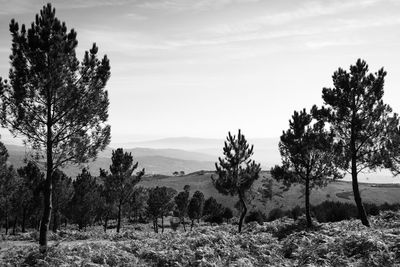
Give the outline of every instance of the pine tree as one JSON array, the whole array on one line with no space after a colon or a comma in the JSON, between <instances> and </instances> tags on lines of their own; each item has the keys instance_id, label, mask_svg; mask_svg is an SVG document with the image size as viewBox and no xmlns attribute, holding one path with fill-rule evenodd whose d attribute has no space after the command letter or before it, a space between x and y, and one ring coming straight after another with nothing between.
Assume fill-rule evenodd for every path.
<instances>
[{"instance_id":1,"label":"pine tree","mask_svg":"<svg viewBox=\"0 0 400 267\"><path fill-rule=\"evenodd\" d=\"M105 181L104 185L106 190L110 192L116 204L118 210L117 225L117 232L119 233L121 228L122 212L123 207L126 202L130 199L133 193L135 185L139 182L144 174L145 170L143 169L135 175L132 174L138 168L138 161L133 165L133 158L131 153L124 152L122 148L117 149L112 151L112 163L110 166L110 175L107 175Z\"/></svg>"},{"instance_id":2,"label":"pine tree","mask_svg":"<svg viewBox=\"0 0 400 267\"><path fill-rule=\"evenodd\" d=\"M299 112L295 111L289 123L289 129L282 134L280 138L279 148L282 160L282 166L276 166L271 169L271 175L278 181L282 181L285 186L289 187L293 184L301 184L305 186L305 202L307 226L311 228L312 224L310 209L310 192L312 188L326 186L328 181L340 178L342 177L334 163L334 154L330 152L333 148L333 135L328 133L324 128L323 122L317 122L304 109Z\"/></svg>"},{"instance_id":3,"label":"pine tree","mask_svg":"<svg viewBox=\"0 0 400 267\"><path fill-rule=\"evenodd\" d=\"M70 208L71 208L70 213L74 222L78 224L79 229L81 230L89 224L93 222L95 217L96 210L99 203L100 196L97 183L95 178L84 168L81 173L78 175L73 183L74 190L74 194L72 198Z\"/></svg>"},{"instance_id":4,"label":"pine tree","mask_svg":"<svg viewBox=\"0 0 400 267\"><path fill-rule=\"evenodd\" d=\"M34 162L29 161L26 166L22 167L17 170L18 175L22 178L22 190L23 197L21 198L22 216L22 220L21 224L22 232L25 232L25 228L28 217L36 212L40 211L41 201L41 193L44 179L44 175L39 168Z\"/></svg>"},{"instance_id":5,"label":"pine tree","mask_svg":"<svg viewBox=\"0 0 400 267\"><path fill-rule=\"evenodd\" d=\"M178 216L180 219L182 226L183 224L184 231L186 231L185 223L184 219L187 214L188 207L189 203L189 192L188 190L184 190L184 191L178 193L178 194L174 199L176 207L176 211Z\"/></svg>"},{"instance_id":6,"label":"pine tree","mask_svg":"<svg viewBox=\"0 0 400 267\"><path fill-rule=\"evenodd\" d=\"M173 197L176 193L176 190L166 187L160 187L156 187L149 190L149 196L147 202L147 212L149 216L153 221L153 228L156 233L158 233L158 218L162 218L162 232L164 231L163 218L173 209L174 205Z\"/></svg>"},{"instance_id":7,"label":"pine tree","mask_svg":"<svg viewBox=\"0 0 400 267\"><path fill-rule=\"evenodd\" d=\"M53 226L52 231L57 232L61 221L61 217L66 219L67 215L67 207L73 196L73 183L71 178L66 175L66 174L59 170L55 170L53 174L53 185L54 195L52 199L53 209L53 221L52 219Z\"/></svg>"},{"instance_id":8,"label":"pine tree","mask_svg":"<svg viewBox=\"0 0 400 267\"><path fill-rule=\"evenodd\" d=\"M323 88L322 95L325 105L320 109L314 108L314 114L329 124L334 135L336 157L341 168L351 173L354 198L357 206L360 219L365 226L369 226L369 222L363 205L358 185L358 174L364 170L375 170L376 168L389 167L387 163L387 156L390 154L386 145L397 129L398 125L398 120L397 115L392 113L391 107L383 102L382 98L384 94L384 80L386 73L383 68L379 69L375 74L368 73L368 66L365 61L358 59L355 65L351 65L349 72L340 68L332 74L334 88Z\"/></svg>"},{"instance_id":9,"label":"pine tree","mask_svg":"<svg viewBox=\"0 0 400 267\"><path fill-rule=\"evenodd\" d=\"M243 210L240 217L238 229L239 233L241 232L243 221L247 211L245 200L245 194L251 187L254 181L259 178L259 174L261 170L260 165L255 163L255 161L250 159L253 154L253 146L250 147L244 135L242 135L240 129L238 132L238 136L232 136L230 132L228 134L227 141L225 141L224 151L225 159L219 158L219 163L215 164L218 177L212 177L213 183L216 188L221 194L234 196L238 195L240 201L243 208Z\"/></svg>"},{"instance_id":10,"label":"pine tree","mask_svg":"<svg viewBox=\"0 0 400 267\"><path fill-rule=\"evenodd\" d=\"M192 221L192 227L191 225L192 228L194 224L194 220L196 220L197 218L198 223L203 214L204 204L205 200L204 198L204 194L200 191L195 191L189 203L188 208L188 215L189 217Z\"/></svg>"},{"instance_id":11,"label":"pine tree","mask_svg":"<svg viewBox=\"0 0 400 267\"><path fill-rule=\"evenodd\" d=\"M13 18L10 24L10 30L12 38L12 53L10 57L11 68L9 74L9 81L0 79L0 104L2 111L0 118L2 126L8 128L12 134L25 137L25 141L35 152L35 160L44 162L46 169L46 178L44 186L44 209L41 222L39 243L41 252L47 251L47 237L52 207L52 178L54 170L63 166L68 163L78 163L86 162L90 159L96 157L98 151L104 149L110 140L110 126L106 124L108 116L108 93L104 88L110 76L110 67L108 58L104 56L100 61L97 56L98 48L94 43L90 50L86 51L82 63L76 57L77 35L74 30L67 31L66 25L58 19L54 8L48 3L39 13L27 31L25 25L20 26Z\"/></svg>"}]
</instances>

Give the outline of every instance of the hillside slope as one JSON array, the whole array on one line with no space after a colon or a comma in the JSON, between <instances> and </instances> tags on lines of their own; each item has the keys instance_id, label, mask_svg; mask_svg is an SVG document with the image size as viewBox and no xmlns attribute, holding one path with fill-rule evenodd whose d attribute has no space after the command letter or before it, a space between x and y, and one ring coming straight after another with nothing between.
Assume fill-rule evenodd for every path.
<instances>
[{"instance_id":1,"label":"hillside slope","mask_svg":"<svg viewBox=\"0 0 400 267\"><path fill-rule=\"evenodd\" d=\"M186 184L190 185L192 193L198 190L203 192L206 198L211 196L215 198L224 205L233 209L238 197L225 196L219 193L214 187L211 180L212 172L197 172L188 175L175 177L167 176L146 177L140 184L145 187L164 186L171 187L180 192ZM273 191L276 195L270 200L263 201L257 190L262 185L262 179L270 178L270 172L262 172L261 178L256 181L253 187L255 194L255 198L250 207L254 209L259 209L264 212L268 212L272 209L276 207L283 209L291 209L297 205L304 206L303 187L299 185L291 187L288 191L284 192L280 184L275 182L273 186ZM363 183L359 186L363 202L379 204L388 203L396 203L400 202L400 185L376 184L367 184ZM350 182L342 181L337 181L329 184L327 187L311 191L311 204L316 205L326 200L354 203L354 199L352 193L352 186Z\"/></svg>"}]
</instances>

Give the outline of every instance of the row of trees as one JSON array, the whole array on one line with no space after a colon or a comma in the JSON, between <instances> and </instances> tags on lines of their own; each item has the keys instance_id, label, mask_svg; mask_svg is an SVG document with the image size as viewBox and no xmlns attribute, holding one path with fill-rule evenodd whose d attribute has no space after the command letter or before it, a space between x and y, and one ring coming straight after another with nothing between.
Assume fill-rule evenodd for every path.
<instances>
[{"instance_id":1,"label":"row of trees","mask_svg":"<svg viewBox=\"0 0 400 267\"><path fill-rule=\"evenodd\" d=\"M351 175L354 197L360 220L366 226L370 226L362 201L358 185L358 174L364 171L372 171L384 168L390 169L394 175L398 175L400 171L400 127L398 115L392 111L391 107L383 102L385 72L383 68L374 74L368 72L368 66L365 61L358 59L355 65L350 66L350 71L346 71L340 68L332 75L334 88L324 88L322 92L323 106L319 108L314 105L308 113L306 109L295 111L289 123L289 129L283 132L280 138L279 147L282 160L282 165L271 168L271 174L274 179L283 183L287 188L294 184L303 184L305 188L305 209L308 227L312 226L310 210L310 198L311 190L316 187L326 186L328 182L342 178L346 172ZM219 192L226 195L237 195L243 208L239 223L239 233L246 211L245 194L251 187L254 181L258 178L260 170L259 165L250 160L253 150L239 130L237 138L229 133L224 148L225 159L220 159L216 166L217 177L212 177L213 183Z\"/></svg>"},{"instance_id":2,"label":"row of trees","mask_svg":"<svg viewBox=\"0 0 400 267\"><path fill-rule=\"evenodd\" d=\"M101 223L104 227L104 231L108 230L110 220L116 220L116 231L120 232L123 217L133 221L145 221L149 220L153 222L154 231L158 233L158 222L161 218L162 233L164 230L164 216L173 216L179 218L181 224L186 232L186 226L185 217L190 219L192 229L195 221L203 218L208 221L220 223L224 219L230 219L233 215L231 210L222 206L213 198L205 199L202 192L196 190L190 198L190 186L186 185L180 193L173 189L166 187L145 188L136 186L144 174L144 169L134 174L139 163L134 163L132 155L120 148L112 152L111 164L108 171L101 169L98 177L92 176L90 172L85 169L73 180L60 170L53 172L52 182L53 194L52 203L53 211L50 223L54 232L58 230L61 224L69 222L76 224L80 230L89 225ZM5 224L5 232L8 233L11 221L14 234L19 226L23 233L27 227L39 229L41 216L44 209L43 205L45 176L35 162L30 162L25 166L15 171L13 167L6 164L8 154L4 145L0 142L0 156L2 167L2 172L0 176L0 197L1 216L5 220L0 222L0 226Z\"/></svg>"}]
</instances>

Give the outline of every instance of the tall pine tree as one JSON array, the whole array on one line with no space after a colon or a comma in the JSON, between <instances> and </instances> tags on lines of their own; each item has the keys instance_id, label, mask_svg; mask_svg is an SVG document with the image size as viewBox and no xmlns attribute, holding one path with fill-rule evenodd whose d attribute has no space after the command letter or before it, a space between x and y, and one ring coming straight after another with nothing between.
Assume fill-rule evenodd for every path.
<instances>
[{"instance_id":1,"label":"tall pine tree","mask_svg":"<svg viewBox=\"0 0 400 267\"><path fill-rule=\"evenodd\" d=\"M9 72L9 82L0 78L0 88L1 124L10 130L12 134L24 137L26 142L35 152L35 160L44 162L46 170L46 177L44 189L44 210L41 222L39 243L42 252L47 250L47 237L52 207L52 178L54 170L63 166L67 163L79 163L86 162L90 159L96 157L98 151L104 149L110 140L110 126L106 124L108 117L108 92L104 89L110 76L109 59L105 56L100 60L97 55L98 49L94 43L90 50L85 52L82 63L76 58L77 34L73 29L68 31L66 25L58 19L54 8L49 3L36 16L28 31L23 23L22 27L12 18L10 25L10 30L12 38L12 53L10 57L11 68Z\"/></svg>"},{"instance_id":2,"label":"tall pine tree","mask_svg":"<svg viewBox=\"0 0 400 267\"><path fill-rule=\"evenodd\" d=\"M370 225L363 205L358 185L358 174L365 170L374 170L378 168L387 167L387 156L390 154L386 145L397 129L398 123L397 115L392 113L391 107L383 102L384 88L384 80L386 73L383 68L379 69L375 74L369 73L368 65L365 61L358 59L355 65L351 65L349 72L340 68L332 74L334 88L323 88L322 95L325 104L321 109L313 108L314 114L329 124L334 135L334 150L337 154L338 164L342 169L347 171L351 174L354 197L357 206L360 219L365 226Z\"/></svg>"}]
</instances>

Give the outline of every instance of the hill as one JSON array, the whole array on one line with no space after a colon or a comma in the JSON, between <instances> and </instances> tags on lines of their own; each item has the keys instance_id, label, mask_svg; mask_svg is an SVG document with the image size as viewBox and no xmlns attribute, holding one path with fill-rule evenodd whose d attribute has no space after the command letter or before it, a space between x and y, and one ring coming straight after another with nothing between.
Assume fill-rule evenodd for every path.
<instances>
[{"instance_id":1,"label":"hill","mask_svg":"<svg viewBox=\"0 0 400 267\"><path fill-rule=\"evenodd\" d=\"M217 159L213 156L202 153L188 151L177 149L161 149L139 148L125 149L125 151L132 153L135 161L139 162L139 168L145 168L147 174L162 174L166 175L171 174L175 171L183 171L186 173L194 172L200 170L212 170ZM99 175L99 168L108 169L111 162L112 147L107 149L99 153L99 155L95 161L79 166L74 165L65 167L63 171L69 176L74 177L80 173L82 168L84 167L88 168L93 175ZM5 144L9 154L9 164L12 164L16 168L23 167L26 152L25 147L16 145Z\"/></svg>"},{"instance_id":2,"label":"hill","mask_svg":"<svg viewBox=\"0 0 400 267\"><path fill-rule=\"evenodd\" d=\"M220 203L233 209L238 197L225 196L217 192L212 183L211 178L214 172L198 172L182 176L157 176L144 178L140 185L146 187L165 186L171 187L180 192L186 184L190 185L192 194L197 190L202 191L206 198L211 196L217 199ZM251 208L255 209L259 209L266 213L272 209L278 207L285 210L293 208L297 205L304 206L303 187L299 185L291 187L288 191L284 192L282 185L274 181L273 188L275 195L271 200L264 201L256 190L262 186L262 180L271 177L269 172L263 171L260 179L256 180L252 191L255 192L255 198L252 202ZM360 190L363 201L367 203L383 204L384 203L396 203L400 202L399 196L400 194L400 185L396 184L375 184L359 183ZM354 203L351 183L346 181L334 181L324 188L312 190L310 201L314 206L326 200Z\"/></svg>"}]
</instances>

